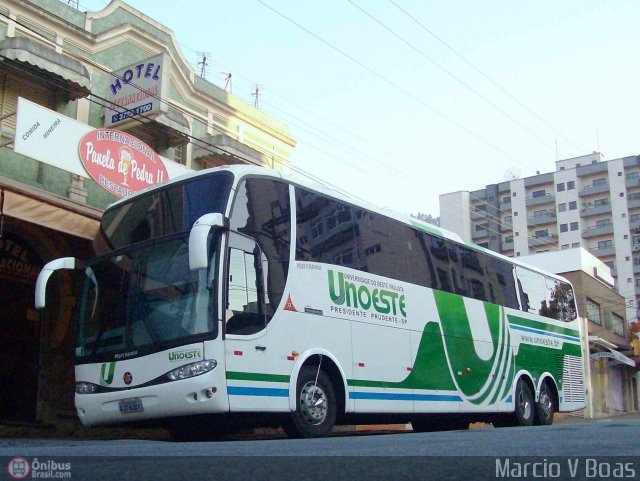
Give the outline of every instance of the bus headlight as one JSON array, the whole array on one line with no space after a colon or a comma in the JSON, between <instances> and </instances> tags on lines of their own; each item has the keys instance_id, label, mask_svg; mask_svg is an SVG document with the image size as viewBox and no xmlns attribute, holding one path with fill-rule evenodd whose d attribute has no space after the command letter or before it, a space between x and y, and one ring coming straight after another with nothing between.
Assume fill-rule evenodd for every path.
<instances>
[{"instance_id":1,"label":"bus headlight","mask_svg":"<svg viewBox=\"0 0 640 481\"><path fill-rule=\"evenodd\" d=\"M75 389L76 393L81 394L91 394L97 392L98 388L98 385L92 383L86 382L76 382L76 386Z\"/></svg>"},{"instance_id":2,"label":"bus headlight","mask_svg":"<svg viewBox=\"0 0 640 481\"><path fill-rule=\"evenodd\" d=\"M167 377L172 381L184 379L200 375L205 373L213 369L217 366L217 362L214 360L203 360L177 368L167 373Z\"/></svg>"}]
</instances>

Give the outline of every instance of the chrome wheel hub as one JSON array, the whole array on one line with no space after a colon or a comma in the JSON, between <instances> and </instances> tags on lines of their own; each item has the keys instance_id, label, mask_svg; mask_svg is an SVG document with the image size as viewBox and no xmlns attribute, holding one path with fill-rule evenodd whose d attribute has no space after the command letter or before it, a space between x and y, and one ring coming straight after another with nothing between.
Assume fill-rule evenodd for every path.
<instances>
[{"instance_id":1,"label":"chrome wheel hub","mask_svg":"<svg viewBox=\"0 0 640 481\"><path fill-rule=\"evenodd\" d=\"M326 417L328 408L327 398L325 393L321 387L313 382L309 382L303 386L300 395L300 411L306 421L314 425L318 425L322 423Z\"/></svg>"}]
</instances>

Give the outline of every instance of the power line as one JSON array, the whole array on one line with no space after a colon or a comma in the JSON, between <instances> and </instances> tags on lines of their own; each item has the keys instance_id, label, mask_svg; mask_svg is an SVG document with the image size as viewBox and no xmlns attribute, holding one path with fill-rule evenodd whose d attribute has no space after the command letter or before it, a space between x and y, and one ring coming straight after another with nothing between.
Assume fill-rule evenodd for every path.
<instances>
[{"instance_id":1,"label":"power line","mask_svg":"<svg viewBox=\"0 0 640 481\"><path fill-rule=\"evenodd\" d=\"M432 31L425 25L403 8L394 0L387 0L394 6L414 22L426 32L437 40L464 62L488 81L504 94L516 103L531 115L537 119L570 144L582 152L585 150L564 135L544 118L522 102L478 67L457 51Z\"/></svg>"},{"instance_id":2,"label":"power line","mask_svg":"<svg viewBox=\"0 0 640 481\"><path fill-rule=\"evenodd\" d=\"M423 99L415 95L373 69L338 47L334 45L279 11L268 4L263 0L255 0L265 7L295 26L342 56L346 58L407 97L466 133L477 140L499 153L506 158L518 163L519 161L493 143L468 128L454 119L432 106Z\"/></svg>"},{"instance_id":3,"label":"power line","mask_svg":"<svg viewBox=\"0 0 640 481\"><path fill-rule=\"evenodd\" d=\"M419 48L405 38L352 0L346 0L365 15L402 42L407 46L419 54L428 61L457 82L502 115L510 120L519 127L548 148L553 150L553 144L549 143L518 120L512 116L466 82L436 61Z\"/></svg>"}]
</instances>

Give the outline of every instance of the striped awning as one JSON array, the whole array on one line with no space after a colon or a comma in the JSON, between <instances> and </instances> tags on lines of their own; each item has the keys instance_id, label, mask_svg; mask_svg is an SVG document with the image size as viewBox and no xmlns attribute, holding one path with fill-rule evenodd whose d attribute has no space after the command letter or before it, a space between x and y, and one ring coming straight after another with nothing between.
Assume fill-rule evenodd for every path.
<instances>
[{"instance_id":1,"label":"striped awning","mask_svg":"<svg viewBox=\"0 0 640 481\"><path fill-rule=\"evenodd\" d=\"M0 62L17 63L27 64L34 68L39 74L55 78L62 88L68 92L71 100L88 96L90 92L90 76L88 70L80 61L62 53L57 52L52 48L25 37L10 37L0 42Z\"/></svg>"}]
</instances>

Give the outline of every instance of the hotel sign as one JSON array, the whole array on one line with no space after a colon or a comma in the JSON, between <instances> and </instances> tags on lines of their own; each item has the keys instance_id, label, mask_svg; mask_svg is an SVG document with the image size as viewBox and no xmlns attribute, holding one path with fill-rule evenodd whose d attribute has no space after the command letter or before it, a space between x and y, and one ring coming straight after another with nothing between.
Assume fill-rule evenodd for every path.
<instances>
[{"instance_id":1,"label":"hotel sign","mask_svg":"<svg viewBox=\"0 0 640 481\"><path fill-rule=\"evenodd\" d=\"M147 115L161 111L160 98L162 90L164 67L163 53L147 60L113 71L107 97L111 105L105 108L105 127L112 126L138 115Z\"/></svg>"}]
</instances>

